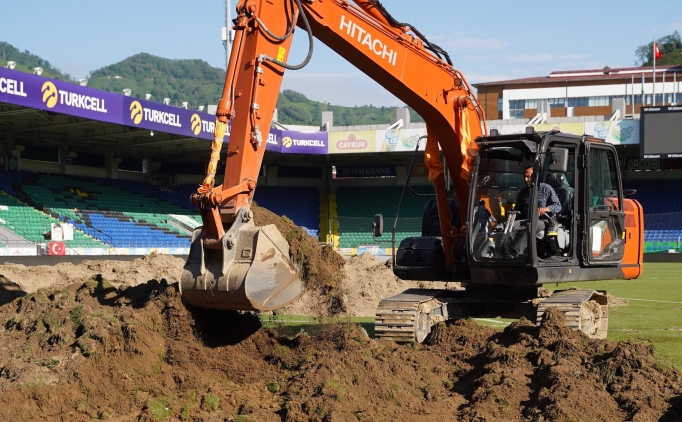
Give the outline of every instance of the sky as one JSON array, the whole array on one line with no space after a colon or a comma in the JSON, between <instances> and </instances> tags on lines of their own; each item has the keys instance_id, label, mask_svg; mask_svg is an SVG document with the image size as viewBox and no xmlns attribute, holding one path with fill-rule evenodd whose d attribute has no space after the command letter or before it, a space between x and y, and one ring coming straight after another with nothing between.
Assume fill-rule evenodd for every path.
<instances>
[{"instance_id":1,"label":"sky","mask_svg":"<svg viewBox=\"0 0 682 422\"><path fill-rule=\"evenodd\" d=\"M682 29L682 8L670 0L645 4L641 1L576 0L572 2L546 1L527 1L383 0L383 4L396 20L412 24L430 40L447 50L456 68L461 71L471 84L547 75L553 71L635 66L635 50L639 46ZM173 59L201 59L216 67L225 67L225 51L221 38L221 29L225 24L225 0L120 0L107 2L78 0L2 0L0 39L48 60L54 66L78 79L93 71L141 52ZM371 104L377 106L400 106L404 104L317 40L313 59L303 70L286 72L282 89L293 89L314 100L347 106ZM307 52L307 37L304 31L297 30L289 59L290 63L299 63Z\"/></svg>"}]
</instances>

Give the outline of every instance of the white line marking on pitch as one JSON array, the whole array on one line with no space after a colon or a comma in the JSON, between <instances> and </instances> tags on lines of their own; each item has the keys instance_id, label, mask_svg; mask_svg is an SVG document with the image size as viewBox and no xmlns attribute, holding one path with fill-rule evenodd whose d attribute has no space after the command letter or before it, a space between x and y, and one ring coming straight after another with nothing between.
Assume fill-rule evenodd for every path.
<instances>
[{"instance_id":1,"label":"white line marking on pitch","mask_svg":"<svg viewBox=\"0 0 682 422\"><path fill-rule=\"evenodd\" d=\"M488 322L493 323L506 325L510 325L510 323L508 322L493 320L491 319L475 318L475 320Z\"/></svg>"},{"instance_id":2,"label":"white line marking on pitch","mask_svg":"<svg viewBox=\"0 0 682 422\"><path fill-rule=\"evenodd\" d=\"M651 300L647 299L629 298L618 298L620 299L633 300L638 301L657 302L663 303L678 304L682 304L682 302L667 301L661 300Z\"/></svg>"}]
</instances>

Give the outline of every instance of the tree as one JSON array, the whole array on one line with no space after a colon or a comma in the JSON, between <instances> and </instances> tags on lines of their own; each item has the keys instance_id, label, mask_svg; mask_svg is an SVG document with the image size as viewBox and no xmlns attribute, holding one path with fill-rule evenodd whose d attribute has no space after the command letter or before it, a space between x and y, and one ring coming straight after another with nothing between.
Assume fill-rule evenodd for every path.
<instances>
[{"instance_id":1,"label":"tree","mask_svg":"<svg viewBox=\"0 0 682 422\"><path fill-rule=\"evenodd\" d=\"M671 35L664 36L656 40L660 51L664 56L655 63L662 65L671 65L682 64L682 40L678 31L674 31ZM644 66L653 66L653 41L645 45L640 46L636 49L635 54L636 58L635 65Z\"/></svg>"}]
</instances>

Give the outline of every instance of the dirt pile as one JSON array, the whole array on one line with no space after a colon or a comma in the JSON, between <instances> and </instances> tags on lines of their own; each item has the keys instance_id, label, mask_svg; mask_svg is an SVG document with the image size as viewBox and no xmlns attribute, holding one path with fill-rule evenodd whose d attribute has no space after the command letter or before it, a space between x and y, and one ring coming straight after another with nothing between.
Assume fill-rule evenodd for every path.
<instances>
[{"instance_id":1,"label":"dirt pile","mask_svg":"<svg viewBox=\"0 0 682 422\"><path fill-rule=\"evenodd\" d=\"M342 283L346 311L340 315L347 316L374 316L380 300L397 294L410 288L454 288L459 287L459 283L437 283L405 281L395 277L388 261L381 261L369 252L365 252L361 255L352 257L345 262L343 269L343 276ZM304 293L300 299L278 312L284 314L315 316L314 310L319 299L314 291Z\"/></svg>"},{"instance_id":2,"label":"dirt pile","mask_svg":"<svg viewBox=\"0 0 682 422\"><path fill-rule=\"evenodd\" d=\"M424 288L450 288L456 284L409 282L398 279L387 264L368 253L345 260L327 247L322 247L313 239L300 233L289 221L276 217L284 227L283 233L290 233L292 248L304 256L309 279L312 279L311 288L298 300L277 313L312 316L335 314L343 316L374 316L379 301L413 287ZM60 287L85 280L100 277L115 287L136 286L149 280L165 280L169 283L177 282L185 261L177 257L153 254L133 261L85 261L77 265L62 263L52 266L41 266L29 267L19 264L5 263L0 266L0 287L0 304L4 302L3 297L16 297L8 291L32 293L40 289Z\"/></svg>"},{"instance_id":3,"label":"dirt pile","mask_svg":"<svg viewBox=\"0 0 682 422\"><path fill-rule=\"evenodd\" d=\"M298 226L285 216L279 216L268 210L254 204L250 207L254 214L254 225L263 226L273 223L289 243L291 259L301 271L301 275L310 296L316 298L315 303L311 303L311 308L318 315L322 316L339 314L347 311L344 298L346 293L343 283L343 273L344 259L334 251L330 245L320 245L317 239L308 235L304 229Z\"/></svg>"},{"instance_id":4,"label":"dirt pile","mask_svg":"<svg viewBox=\"0 0 682 422\"><path fill-rule=\"evenodd\" d=\"M292 338L260 327L258 319L249 314L189 309L183 305L175 284L155 280L135 286L115 287L97 277L61 288L41 290L0 305L0 417L9 420L36 419L190 420L291 421L420 420L527 420L531 421L568 420L638 421L679 420L682 415L682 375L679 371L658 369L652 348L638 344L590 340L580 333L566 330L560 314L551 314L541 330L523 320L499 332L467 320L438 326L426 345L401 346L369 340L358 326L351 324L323 325Z\"/></svg>"},{"instance_id":5,"label":"dirt pile","mask_svg":"<svg viewBox=\"0 0 682 422\"><path fill-rule=\"evenodd\" d=\"M173 256L157 254L150 255L129 261L86 260L77 265L69 263L60 263L53 266L28 266L6 262L0 265L0 284L15 284L20 289L27 293L31 293L43 288L63 286L84 280L98 275L116 286L124 284L134 286L154 279L159 280L164 279L171 283L179 281L179 277L185 260Z\"/></svg>"}]
</instances>

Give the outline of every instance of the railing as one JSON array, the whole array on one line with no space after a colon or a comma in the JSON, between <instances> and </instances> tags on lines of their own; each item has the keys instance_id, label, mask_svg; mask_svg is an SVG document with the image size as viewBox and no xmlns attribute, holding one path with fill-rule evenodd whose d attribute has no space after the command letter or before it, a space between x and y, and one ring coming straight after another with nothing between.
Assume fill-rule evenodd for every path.
<instances>
[{"instance_id":1,"label":"railing","mask_svg":"<svg viewBox=\"0 0 682 422\"><path fill-rule=\"evenodd\" d=\"M23 240L25 244L29 244L34 246L38 243L28 240L30 236L24 232L24 231L13 225L12 224L5 221L2 225L2 227L4 227L19 237ZM13 242L16 242L21 243L21 241L14 240L16 241Z\"/></svg>"},{"instance_id":2,"label":"railing","mask_svg":"<svg viewBox=\"0 0 682 422\"><path fill-rule=\"evenodd\" d=\"M346 233L360 233L367 234L371 239L373 217L359 217L337 216L336 221L338 221L339 233L342 237ZM397 223L396 230L399 233L416 232L421 232L422 218L400 218Z\"/></svg>"},{"instance_id":3,"label":"railing","mask_svg":"<svg viewBox=\"0 0 682 422\"><path fill-rule=\"evenodd\" d=\"M33 245L32 243L25 240L11 240L5 236L1 235L0 236L0 243L9 248L16 247L26 247L27 243Z\"/></svg>"}]
</instances>

